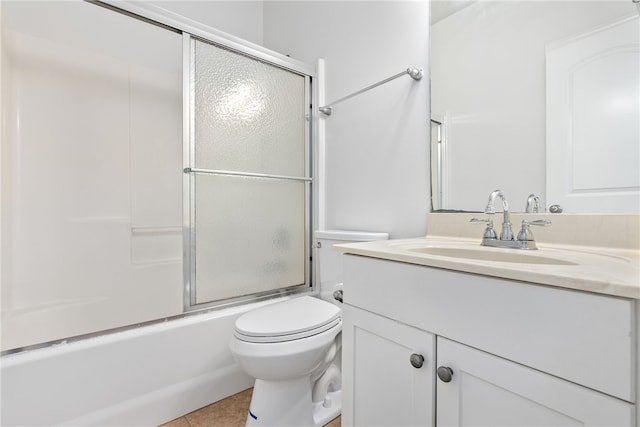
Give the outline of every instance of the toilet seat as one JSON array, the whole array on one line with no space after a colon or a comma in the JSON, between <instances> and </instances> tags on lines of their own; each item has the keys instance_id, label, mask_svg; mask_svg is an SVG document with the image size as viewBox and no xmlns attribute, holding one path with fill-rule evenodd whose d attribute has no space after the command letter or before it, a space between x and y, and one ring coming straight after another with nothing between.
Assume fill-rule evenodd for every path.
<instances>
[{"instance_id":1,"label":"toilet seat","mask_svg":"<svg viewBox=\"0 0 640 427\"><path fill-rule=\"evenodd\" d=\"M303 339L327 331L342 324L340 307L311 296L304 296L269 305L246 313L238 318L235 323L235 337L239 340L256 343L276 343Z\"/></svg>"}]
</instances>

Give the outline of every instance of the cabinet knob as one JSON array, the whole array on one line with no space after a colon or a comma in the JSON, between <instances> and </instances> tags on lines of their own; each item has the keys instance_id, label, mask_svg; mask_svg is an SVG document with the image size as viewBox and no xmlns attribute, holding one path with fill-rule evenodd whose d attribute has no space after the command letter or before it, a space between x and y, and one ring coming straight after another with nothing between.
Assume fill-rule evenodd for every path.
<instances>
[{"instance_id":1,"label":"cabinet knob","mask_svg":"<svg viewBox=\"0 0 640 427\"><path fill-rule=\"evenodd\" d=\"M424 362L424 357L421 355L416 353L412 353L410 357L410 362L413 367L417 369L421 368L423 366Z\"/></svg>"},{"instance_id":2,"label":"cabinet knob","mask_svg":"<svg viewBox=\"0 0 640 427\"><path fill-rule=\"evenodd\" d=\"M450 382L452 379L453 374L453 370L449 367L443 366L441 366L437 368L437 374L440 380L446 383Z\"/></svg>"}]
</instances>

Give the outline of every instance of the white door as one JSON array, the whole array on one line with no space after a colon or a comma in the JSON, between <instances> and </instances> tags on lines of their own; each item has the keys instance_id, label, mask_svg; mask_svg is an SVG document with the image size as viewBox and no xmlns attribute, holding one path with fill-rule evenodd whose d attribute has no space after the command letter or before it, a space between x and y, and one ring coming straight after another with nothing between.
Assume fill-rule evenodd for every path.
<instances>
[{"instance_id":1,"label":"white door","mask_svg":"<svg viewBox=\"0 0 640 427\"><path fill-rule=\"evenodd\" d=\"M640 19L636 16L598 30L550 45L546 51L547 109L547 196L546 205L560 204L566 212L595 213L640 213Z\"/></svg>"},{"instance_id":2,"label":"white door","mask_svg":"<svg viewBox=\"0 0 640 427\"><path fill-rule=\"evenodd\" d=\"M426 332L345 304L343 308L343 396L342 425L367 427L382 426L433 426L434 422L435 356L434 350L435 336Z\"/></svg>"},{"instance_id":3,"label":"white door","mask_svg":"<svg viewBox=\"0 0 640 427\"><path fill-rule=\"evenodd\" d=\"M439 372L449 368L452 373L449 383L446 378L437 380L437 423L438 427L451 426L482 426L501 427L534 426L538 427L551 426L633 426L634 408L632 404L507 360L449 340L437 337L437 361Z\"/></svg>"}]
</instances>

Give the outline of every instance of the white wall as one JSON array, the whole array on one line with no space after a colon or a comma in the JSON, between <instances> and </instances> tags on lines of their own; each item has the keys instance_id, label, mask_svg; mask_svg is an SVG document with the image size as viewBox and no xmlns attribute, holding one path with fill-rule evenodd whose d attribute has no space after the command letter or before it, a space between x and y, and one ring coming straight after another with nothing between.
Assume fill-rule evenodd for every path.
<instances>
[{"instance_id":1,"label":"white wall","mask_svg":"<svg viewBox=\"0 0 640 427\"><path fill-rule=\"evenodd\" d=\"M448 202L444 208L483 211L490 192L498 188L504 191L513 210L524 211L527 196L532 192L544 198L546 177L545 172L546 107L545 100L545 45L614 21L619 18L635 13L635 7L631 1L519 1L515 2L479 1L432 26L432 112L439 117L446 116L446 144L449 161L446 165L450 179L447 190Z\"/></svg>"},{"instance_id":2,"label":"white wall","mask_svg":"<svg viewBox=\"0 0 640 427\"><path fill-rule=\"evenodd\" d=\"M331 102L411 67L425 69L425 77L419 82L405 76L335 106L331 117L319 116L326 123L326 205L324 209L327 229L347 229L390 232L392 238L424 235L426 231L426 214L429 210L429 126L428 113L429 91L428 69L429 45L428 1L330 1L266 1L264 7L264 46L308 63L315 63L318 58L324 58L326 70L326 101Z\"/></svg>"}]
</instances>

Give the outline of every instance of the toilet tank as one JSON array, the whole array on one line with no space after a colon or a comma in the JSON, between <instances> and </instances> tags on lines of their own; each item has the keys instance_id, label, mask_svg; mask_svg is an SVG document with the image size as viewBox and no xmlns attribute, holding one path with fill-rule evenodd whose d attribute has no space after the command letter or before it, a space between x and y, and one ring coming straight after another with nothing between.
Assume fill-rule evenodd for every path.
<instances>
[{"instance_id":1,"label":"toilet tank","mask_svg":"<svg viewBox=\"0 0 640 427\"><path fill-rule=\"evenodd\" d=\"M333 303L337 303L333 297L334 290L339 289L342 285L342 254L331 247L335 244L340 244L380 240L387 240L390 234L383 232L372 232L340 230L320 230L315 232L315 241L317 249L315 266L316 270L316 279L319 286L320 298Z\"/></svg>"}]
</instances>

